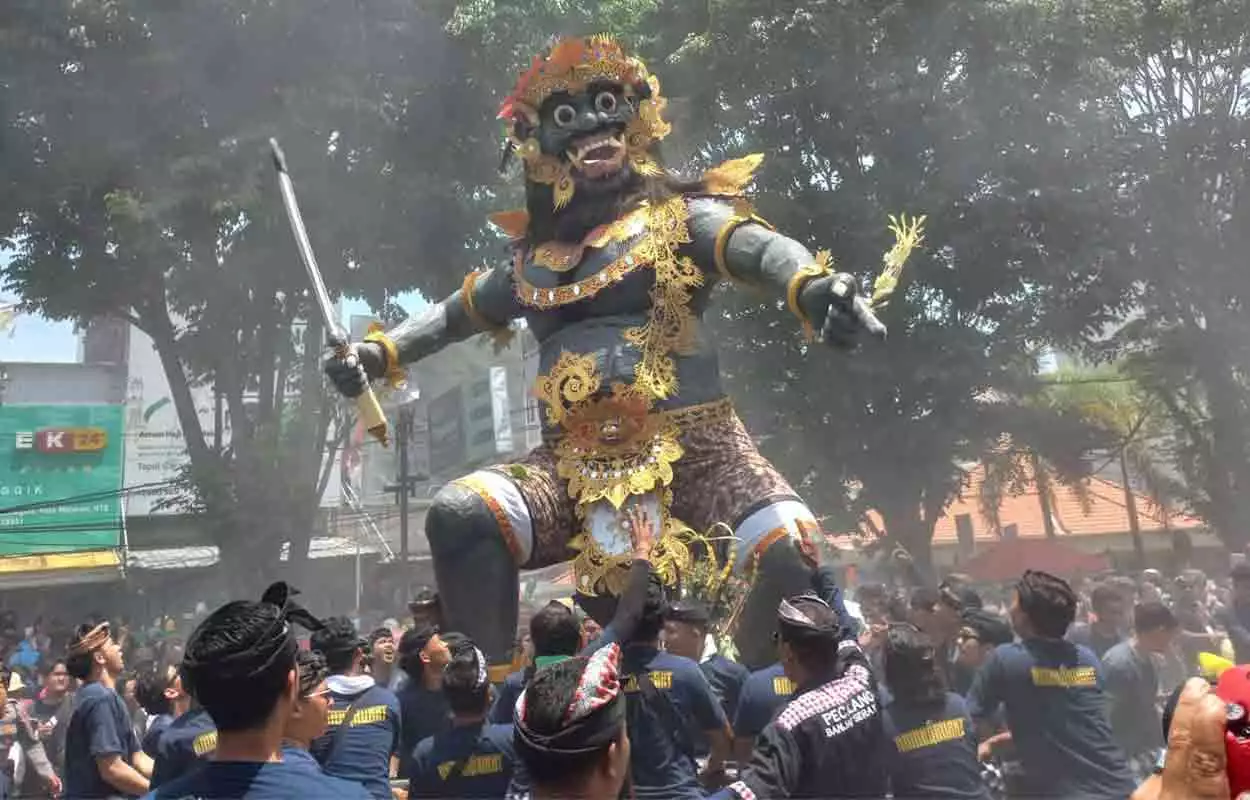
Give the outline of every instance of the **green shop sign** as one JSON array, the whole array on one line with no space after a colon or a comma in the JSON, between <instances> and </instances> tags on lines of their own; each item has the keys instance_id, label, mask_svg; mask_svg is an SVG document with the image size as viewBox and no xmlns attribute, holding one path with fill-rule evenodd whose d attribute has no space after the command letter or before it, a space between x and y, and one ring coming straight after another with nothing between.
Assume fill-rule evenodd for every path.
<instances>
[{"instance_id":1,"label":"green shop sign","mask_svg":"<svg viewBox=\"0 0 1250 800\"><path fill-rule=\"evenodd\" d=\"M101 549L119 547L121 528L121 493L123 482L123 407L93 405L87 406L13 405L0 407L0 556Z\"/></svg>"}]
</instances>

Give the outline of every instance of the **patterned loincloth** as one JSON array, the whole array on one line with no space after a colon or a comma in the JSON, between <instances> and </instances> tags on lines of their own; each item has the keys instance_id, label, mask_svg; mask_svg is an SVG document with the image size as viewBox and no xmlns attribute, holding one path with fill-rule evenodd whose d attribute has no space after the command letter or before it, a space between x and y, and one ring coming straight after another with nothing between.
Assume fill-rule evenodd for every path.
<instances>
[{"instance_id":1,"label":"patterned loincloth","mask_svg":"<svg viewBox=\"0 0 1250 800\"><path fill-rule=\"evenodd\" d=\"M679 412L684 417L680 441L685 453L675 465L671 514L701 533L719 521L733 528L754 511L775 501L799 499L790 484L759 452L739 417L723 401ZM568 542L579 530L579 524L566 482L557 476L555 455L550 444L545 443L518 462L489 468L517 485L532 518L534 543L530 559L522 566L530 570L566 561L575 555Z\"/></svg>"}]
</instances>

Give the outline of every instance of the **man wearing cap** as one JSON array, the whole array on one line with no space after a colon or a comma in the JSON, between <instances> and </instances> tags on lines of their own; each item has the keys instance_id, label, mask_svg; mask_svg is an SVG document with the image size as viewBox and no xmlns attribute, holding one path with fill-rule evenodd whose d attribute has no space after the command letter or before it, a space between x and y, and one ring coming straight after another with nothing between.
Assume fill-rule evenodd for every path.
<instances>
[{"instance_id":1,"label":"man wearing cap","mask_svg":"<svg viewBox=\"0 0 1250 800\"><path fill-rule=\"evenodd\" d=\"M398 649L398 665L408 678L398 694L401 710L402 725L400 747L401 773L406 774L407 768L402 762L408 759L420 741L450 727L449 708L442 690L442 670L450 660L449 648L436 627L428 626L423 628L406 631L401 638Z\"/></svg>"},{"instance_id":2,"label":"man wearing cap","mask_svg":"<svg viewBox=\"0 0 1250 800\"><path fill-rule=\"evenodd\" d=\"M326 681L330 690L331 706L326 733L313 742L311 751L327 775L359 783L376 799L387 800L391 797L389 778L397 775L401 742L402 718L399 700L390 690L378 685L364 670L367 641L361 638L353 622L346 617L334 617L324 620L322 629L313 632L310 641L311 650L322 653L330 674Z\"/></svg>"},{"instance_id":3,"label":"man wearing cap","mask_svg":"<svg viewBox=\"0 0 1250 800\"><path fill-rule=\"evenodd\" d=\"M428 627L440 628L443 624L440 598L437 592L428 587L420 587L407 606L412 617L412 624L414 629L420 629Z\"/></svg>"},{"instance_id":4,"label":"man wearing cap","mask_svg":"<svg viewBox=\"0 0 1250 800\"><path fill-rule=\"evenodd\" d=\"M20 747L27 761L27 774L36 773L44 791L56 796L60 793L61 784L39 738L36 726L26 712L10 694L24 688L21 678L4 665L0 664L0 729L0 758L7 758L16 743ZM0 771L0 797L8 797L12 789L12 765L6 761Z\"/></svg>"},{"instance_id":5,"label":"man wearing cap","mask_svg":"<svg viewBox=\"0 0 1250 800\"><path fill-rule=\"evenodd\" d=\"M760 735L750 760L739 779L717 795L718 800L750 800L780 797L883 797L888 787L881 711L877 698L877 687L865 655L854 639L843 639L847 632L829 603L811 593L782 601L777 610L777 633L784 672L798 687L792 699Z\"/></svg>"},{"instance_id":6,"label":"man wearing cap","mask_svg":"<svg viewBox=\"0 0 1250 800\"><path fill-rule=\"evenodd\" d=\"M750 672L745 667L720 654L710 636L711 613L705 604L692 600L682 600L672 605L665 619L664 640L666 650L675 655L690 659L698 663L721 706L727 719L731 718L737 708L742 686Z\"/></svg>"},{"instance_id":7,"label":"man wearing cap","mask_svg":"<svg viewBox=\"0 0 1250 800\"><path fill-rule=\"evenodd\" d=\"M143 752L132 727L128 710L116 690L117 680L124 667L121 647L112 639L108 622L97 624L85 623L77 628L67 654L67 669L71 675L84 683L77 693L75 706L66 735L65 778L65 795L74 798L102 798L136 796L148 791L153 762Z\"/></svg>"},{"instance_id":8,"label":"man wearing cap","mask_svg":"<svg viewBox=\"0 0 1250 800\"><path fill-rule=\"evenodd\" d=\"M972 609L964 613L961 627L957 636L955 658L958 669L953 674L960 680L952 681L950 689L959 695L966 695L970 689L976 673L997 646L1013 642L1014 636L1010 624L999 615L980 609Z\"/></svg>"}]
</instances>

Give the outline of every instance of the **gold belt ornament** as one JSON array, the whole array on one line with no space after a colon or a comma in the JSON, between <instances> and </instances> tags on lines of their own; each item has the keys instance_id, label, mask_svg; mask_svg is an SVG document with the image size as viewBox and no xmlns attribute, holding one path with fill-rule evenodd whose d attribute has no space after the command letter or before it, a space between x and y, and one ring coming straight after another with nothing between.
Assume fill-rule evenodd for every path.
<instances>
[{"instance_id":1,"label":"gold belt ornament","mask_svg":"<svg viewBox=\"0 0 1250 800\"><path fill-rule=\"evenodd\" d=\"M633 552L622 547L613 547L605 531L622 527L628 503L646 505L658 527L649 560L666 584L672 585L694 564L689 546L700 537L670 513L675 464L685 453L680 442L682 420L729 419L733 411L727 400L672 412L653 411L653 400L638 387L616 382L609 393L603 394L594 356L564 352L550 372L538 381L536 392L546 406L548 422L562 430L553 446L557 475L565 481L583 528L569 545L579 553L572 563L579 591L591 595L599 593L619 594L624 587Z\"/></svg>"}]
</instances>

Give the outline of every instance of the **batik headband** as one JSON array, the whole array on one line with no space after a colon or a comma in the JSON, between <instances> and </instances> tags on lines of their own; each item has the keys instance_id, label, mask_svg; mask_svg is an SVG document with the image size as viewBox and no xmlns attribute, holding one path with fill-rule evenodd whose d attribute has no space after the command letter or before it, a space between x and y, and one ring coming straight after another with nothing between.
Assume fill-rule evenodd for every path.
<instances>
[{"instance_id":1,"label":"batik headband","mask_svg":"<svg viewBox=\"0 0 1250 800\"><path fill-rule=\"evenodd\" d=\"M597 751L618 738L625 716L625 707L619 675L620 648L614 643L598 650L588 659L575 691L563 714L561 728L554 733L542 734L531 729L526 714L528 688L519 698L515 709L514 724L515 741L520 748L544 755L578 755Z\"/></svg>"},{"instance_id":2,"label":"batik headband","mask_svg":"<svg viewBox=\"0 0 1250 800\"><path fill-rule=\"evenodd\" d=\"M72 643L69 649L70 654L77 654L93 652L106 644L110 637L110 626L108 622L102 622L96 626Z\"/></svg>"}]
</instances>

